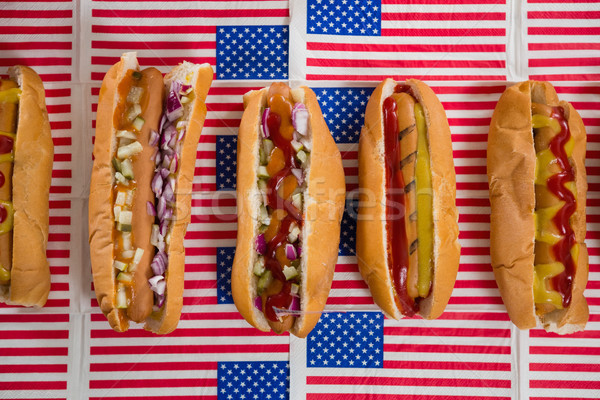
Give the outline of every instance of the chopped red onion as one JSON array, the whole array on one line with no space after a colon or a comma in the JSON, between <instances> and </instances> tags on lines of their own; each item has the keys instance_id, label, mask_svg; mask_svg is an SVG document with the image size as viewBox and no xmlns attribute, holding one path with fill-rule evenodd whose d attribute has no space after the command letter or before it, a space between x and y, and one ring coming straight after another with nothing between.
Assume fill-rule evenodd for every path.
<instances>
[{"instance_id":1,"label":"chopped red onion","mask_svg":"<svg viewBox=\"0 0 600 400\"><path fill-rule=\"evenodd\" d=\"M158 148L155 151L154 155L152 157L154 158L152 158L155 162L155 167L158 167L160 164L162 160L161 153Z\"/></svg>"},{"instance_id":2,"label":"chopped red onion","mask_svg":"<svg viewBox=\"0 0 600 400\"><path fill-rule=\"evenodd\" d=\"M167 207L163 216L163 220L165 221L169 221L169 220L173 219L173 213L174 213L172 208Z\"/></svg>"},{"instance_id":3,"label":"chopped red onion","mask_svg":"<svg viewBox=\"0 0 600 400\"><path fill-rule=\"evenodd\" d=\"M267 120L270 113L270 109L269 108L265 108L265 109L262 116L262 123L263 133L265 138L269 138L270 137L269 128L268 130Z\"/></svg>"},{"instance_id":4,"label":"chopped red onion","mask_svg":"<svg viewBox=\"0 0 600 400\"><path fill-rule=\"evenodd\" d=\"M286 253L286 257L291 261L295 260L297 257L297 253L295 247L291 244L287 243L285 249Z\"/></svg>"},{"instance_id":5,"label":"chopped red onion","mask_svg":"<svg viewBox=\"0 0 600 400\"><path fill-rule=\"evenodd\" d=\"M179 93L179 90L180 92L182 86L182 82L178 80L172 80L171 83L169 91L172 92Z\"/></svg>"},{"instance_id":6,"label":"chopped red onion","mask_svg":"<svg viewBox=\"0 0 600 400\"><path fill-rule=\"evenodd\" d=\"M169 170L171 174L175 174L177 172L178 166L178 157L176 152L169 166Z\"/></svg>"},{"instance_id":7,"label":"chopped red onion","mask_svg":"<svg viewBox=\"0 0 600 400\"><path fill-rule=\"evenodd\" d=\"M151 263L151 268L154 275L163 275L166 269L166 265L162 259L162 258L155 256L152 262Z\"/></svg>"},{"instance_id":8,"label":"chopped red onion","mask_svg":"<svg viewBox=\"0 0 600 400\"><path fill-rule=\"evenodd\" d=\"M181 84L181 85L178 92L181 95L185 95L189 94L192 90L192 85Z\"/></svg>"},{"instance_id":9,"label":"chopped red onion","mask_svg":"<svg viewBox=\"0 0 600 400\"><path fill-rule=\"evenodd\" d=\"M166 266L168 263L168 258L167 254L163 251L159 251L157 254L163 261L163 262Z\"/></svg>"},{"instance_id":10,"label":"chopped red onion","mask_svg":"<svg viewBox=\"0 0 600 400\"><path fill-rule=\"evenodd\" d=\"M161 174L157 171L154 176L151 184L152 190L156 197L160 197L162 195L162 191L163 181Z\"/></svg>"},{"instance_id":11,"label":"chopped red onion","mask_svg":"<svg viewBox=\"0 0 600 400\"><path fill-rule=\"evenodd\" d=\"M266 253L267 247L266 241L264 235L265 234L260 234L256 237L255 244L255 248L258 253L262 255Z\"/></svg>"},{"instance_id":12,"label":"chopped red onion","mask_svg":"<svg viewBox=\"0 0 600 400\"><path fill-rule=\"evenodd\" d=\"M172 122L178 119L183 116L184 112L183 107L180 101L178 93L174 91L171 91L168 96L166 100L166 115L168 120Z\"/></svg>"},{"instance_id":13,"label":"chopped red onion","mask_svg":"<svg viewBox=\"0 0 600 400\"><path fill-rule=\"evenodd\" d=\"M165 237L167 233L169 223L167 219L163 219L160 223L160 227L159 234L163 237Z\"/></svg>"},{"instance_id":14,"label":"chopped red onion","mask_svg":"<svg viewBox=\"0 0 600 400\"><path fill-rule=\"evenodd\" d=\"M166 280L163 279L163 280L158 281L156 285L156 292L160 297L160 295L164 295L166 287Z\"/></svg>"},{"instance_id":15,"label":"chopped red onion","mask_svg":"<svg viewBox=\"0 0 600 400\"><path fill-rule=\"evenodd\" d=\"M262 300L260 296L257 296L254 301L254 305L258 310L262 312L263 311L262 304Z\"/></svg>"},{"instance_id":16,"label":"chopped red onion","mask_svg":"<svg viewBox=\"0 0 600 400\"><path fill-rule=\"evenodd\" d=\"M172 149L173 147L174 146L170 143L173 141L173 138L177 137L178 133L176 129L176 128L171 125L169 125L163 132L163 134L160 141L161 147L164 150Z\"/></svg>"},{"instance_id":17,"label":"chopped red onion","mask_svg":"<svg viewBox=\"0 0 600 400\"><path fill-rule=\"evenodd\" d=\"M149 145L153 147L157 145L160 138L160 136L158 132L154 130L151 130L150 133Z\"/></svg>"},{"instance_id":18,"label":"chopped red onion","mask_svg":"<svg viewBox=\"0 0 600 400\"><path fill-rule=\"evenodd\" d=\"M166 200L163 196L159 197L157 208L157 213L159 220L163 221L163 217L167 208L166 205Z\"/></svg>"},{"instance_id":19,"label":"chopped red onion","mask_svg":"<svg viewBox=\"0 0 600 400\"><path fill-rule=\"evenodd\" d=\"M163 158L161 166L164 168L169 168L170 165L172 160L172 156L167 154L165 154Z\"/></svg>"},{"instance_id":20,"label":"chopped red onion","mask_svg":"<svg viewBox=\"0 0 600 400\"><path fill-rule=\"evenodd\" d=\"M185 127L183 127L180 131L178 137L177 136L177 141L178 143L182 141L185 135L186 131Z\"/></svg>"},{"instance_id":21,"label":"chopped red onion","mask_svg":"<svg viewBox=\"0 0 600 400\"><path fill-rule=\"evenodd\" d=\"M174 177L170 176L169 175L168 182L170 186L174 193L175 190L176 180Z\"/></svg>"},{"instance_id":22,"label":"chopped red onion","mask_svg":"<svg viewBox=\"0 0 600 400\"><path fill-rule=\"evenodd\" d=\"M297 256L300 257L302 252L302 250L301 246L298 246L297 249Z\"/></svg>"},{"instance_id":23,"label":"chopped red onion","mask_svg":"<svg viewBox=\"0 0 600 400\"><path fill-rule=\"evenodd\" d=\"M169 171L167 168L161 168L160 171L161 176L163 179L164 180L168 177L170 172Z\"/></svg>"},{"instance_id":24,"label":"chopped red onion","mask_svg":"<svg viewBox=\"0 0 600 400\"><path fill-rule=\"evenodd\" d=\"M173 202L174 198L174 194L172 189L167 180L163 188L163 196L167 203L169 203Z\"/></svg>"},{"instance_id":25,"label":"chopped red onion","mask_svg":"<svg viewBox=\"0 0 600 400\"><path fill-rule=\"evenodd\" d=\"M175 134L172 135L167 143L168 147L172 149L174 149L175 146L177 142L178 134L179 134L175 129Z\"/></svg>"},{"instance_id":26,"label":"chopped red onion","mask_svg":"<svg viewBox=\"0 0 600 400\"><path fill-rule=\"evenodd\" d=\"M155 301L156 305L154 306L153 307L153 311L159 311L162 306L163 306L165 299L165 295L159 295L155 293Z\"/></svg>"},{"instance_id":27,"label":"chopped red onion","mask_svg":"<svg viewBox=\"0 0 600 400\"><path fill-rule=\"evenodd\" d=\"M160 134L166 126L170 125L170 123L167 118L166 116L167 115L163 113L161 119L159 126L158 133Z\"/></svg>"},{"instance_id":28,"label":"chopped red onion","mask_svg":"<svg viewBox=\"0 0 600 400\"><path fill-rule=\"evenodd\" d=\"M302 185L304 181L303 170L299 168L292 168L291 171L292 174L296 177L298 182L298 186L300 186Z\"/></svg>"},{"instance_id":29,"label":"chopped red onion","mask_svg":"<svg viewBox=\"0 0 600 400\"><path fill-rule=\"evenodd\" d=\"M300 311L300 299L299 297L293 296L292 299L292 301L289 308L290 311Z\"/></svg>"},{"instance_id":30,"label":"chopped red onion","mask_svg":"<svg viewBox=\"0 0 600 400\"><path fill-rule=\"evenodd\" d=\"M311 151L312 147L312 145L310 139L306 137L304 137L300 139L300 144L301 142L303 146L306 150Z\"/></svg>"},{"instance_id":31,"label":"chopped red onion","mask_svg":"<svg viewBox=\"0 0 600 400\"><path fill-rule=\"evenodd\" d=\"M148 280L149 283L151 288L156 288L158 282L165 279L164 278L162 275L155 275Z\"/></svg>"},{"instance_id":32,"label":"chopped red onion","mask_svg":"<svg viewBox=\"0 0 600 400\"><path fill-rule=\"evenodd\" d=\"M156 211L155 207L153 203L149 201L147 201L147 211L148 215L156 217Z\"/></svg>"},{"instance_id":33,"label":"chopped red onion","mask_svg":"<svg viewBox=\"0 0 600 400\"><path fill-rule=\"evenodd\" d=\"M309 114L304 104L300 103L296 103L293 108L292 113L292 122L294 127L297 132L304 136L308 134L308 126Z\"/></svg>"}]
</instances>

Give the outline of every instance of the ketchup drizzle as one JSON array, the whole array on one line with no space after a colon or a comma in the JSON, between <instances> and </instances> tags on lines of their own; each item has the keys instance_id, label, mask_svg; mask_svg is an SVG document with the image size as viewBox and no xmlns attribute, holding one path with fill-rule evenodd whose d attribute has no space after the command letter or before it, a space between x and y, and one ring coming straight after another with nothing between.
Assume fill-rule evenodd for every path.
<instances>
[{"instance_id":1,"label":"ketchup drizzle","mask_svg":"<svg viewBox=\"0 0 600 400\"><path fill-rule=\"evenodd\" d=\"M14 140L10 137L4 135L0 135L0 154L7 154L12 152L14 145Z\"/></svg>"},{"instance_id":2,"label":"ketchup drizzle","mask_svg":"<svg viewBox=\"0 0 600 400\"><path fill-rule=\"evenodd\" d=\"M570 219L576 210L576 200L574 194L565 187L565 183L575 181L575 174L567 156L565 146L571 137L567 122L564 116L564 110L560 107L553 107L551 118L558 120L562 130L551 140L550 145L551 152L557 157L557 161L562 171L547 179L548 188L558 198L565 203L557 213L552 220L562 237L551 249L556 260L564 265L564 271L553 278L552 282L555 289L562 297L562 304L566 309L571 302L573 277L575 272L575 263L571 254L571 248L576 244L575 233L570 223Z\"/></svg>"},{"instance_id":3,"label":"ketchup drizzle","mask_svg":"<svg viewBox=\"0 0 600 400\"><path fill-rule=\"evenodd\" d=\"M405 223L405 196L404 192L405 184L400 166L400 144L396 101L390 96L384 100L383 106L385 162L386 174L386 226L388 234L387 242L388 258L388 265L391 271L396 294L396 301L398 306L406 316L413 316L418 310L418 304L408 295L407 288L408 267L409 261L408 242ZM395 92L408 91L403 89L407 85L398 85Z\"/></svg>"},{"instance_id":4,"label":"ketchup drizzle","mask_svg":"<svg viewBox=\"0 0 600 400\"><path fill-rule=\"evenodd\" d=\"M285 177L291 175L291 169L298 167L291 141L282 136L280 131L281 121L281 116L271 110L266 121L270 136L275 146L281 149L284 154L285 164L284 168L268 180L267 189L267 204L272 210L283 209L287 211L288 215L282 220L279 231L267 244L267 250L264 256L265 260L265 267L272 272L274 278L284 283L279 293L267 297L264 309L264 314L270 321L279 321L274 308L289 308L292 302L291 287L291 282L287 280L283 272L282 267L276 257L276 249L286 243L290 225L294 222L301 226L302 224L302 213L288 200L281 198L278 193L278 190Z\"/></svg>"}]
</instances>

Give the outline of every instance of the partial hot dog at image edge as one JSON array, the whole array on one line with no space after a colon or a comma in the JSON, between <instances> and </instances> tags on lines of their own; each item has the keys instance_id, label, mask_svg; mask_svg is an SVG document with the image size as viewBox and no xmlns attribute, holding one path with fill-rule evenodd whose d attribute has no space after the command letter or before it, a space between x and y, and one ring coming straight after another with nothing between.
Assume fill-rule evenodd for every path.
<instances>
[{"instance_id":1,"label":"partial hot dog at image edge","mask_svg":"<svg viewBox=\"0 0 600 400\"><path fill-rule=\"evenodd\" d=\"M585 207L587 187L585 168L586 134L581 117L569 103L559 100L554 87L548 82L525 81L510 87L505 91L498 102L491 121L488 145L488 177L490 189L491 217L491 260L497 282L505 305L513 323L521 329L533 328L539 322L546 330L562 334L583 330L589 317L588 305L583 295L588 275L588 257L585 242Z\"/></svg>"},{"instance_id":2,"label":"partial hot dog at image edge","mask_svg":"<svg viewBox=\"0 0 600 400\"><path fill-rule=\"evenodd\" d=\"M369 100L359 143L359 173L360 201L357 226L357 258L360 271L368 285L375 301L388 316L396 319L417 314L429 319L436 318L443 312L452 292L459 264L460 248L458 241L458 215L455 203L456 190L450 131L443 107L431 89L422 82L414 79L399 83L387 78L374 91Z\"/></svg>"}]
</instances>

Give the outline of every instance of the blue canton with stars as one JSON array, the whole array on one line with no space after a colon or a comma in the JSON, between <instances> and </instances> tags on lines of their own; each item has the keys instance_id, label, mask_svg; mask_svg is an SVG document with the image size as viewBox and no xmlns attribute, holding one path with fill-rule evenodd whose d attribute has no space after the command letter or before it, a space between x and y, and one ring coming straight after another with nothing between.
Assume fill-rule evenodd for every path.
<instances>
[{"instance_id":1,"label":"blue canton with stars","mask_svg":"<svg viewBox=\"0 0 600 400\"><path fill-rule=\"evenodd\" d=\"M236 190L236 177L237 155L237 136L227 135L217 135L216 140L216 155L215 159L216 165L216 190Z\"/></svg>"},{"instance_id":2,"label":"blue canton with stars","mask_svg":"<svg viewBox=\"0 0 600 400\"><path fill-rule=\"evenodd\" d=\"M356 248L355 244L356 230L358 207L358 199L352 200L348 199L346 202L341 224L341 229L339 249L339 256L351 256L356 254Z\"/></svg>"},{"instance_id":3,"label":"blue canton with stars","mask_svg":"<svg viewBox=\"0 0 600 400\"><path fill-rule=\"evenodd\" d=\"M364 123L364 116L367 103L373 88L313 88L319 102L325 120L337 144L338 143L358 143L361 128Z\"/></svg>"},{"instance_id":4,"label":"blue canton with stars","mask_svg":"<svg viewBox=\"0 0 600 400\"><path fill-rule=\"evenodd\" d=\"M216 40L217 44L216 55L216 67L218 79L267 79L271 80L288 79L289 26L222 26L217 28Z\"/></svg>"},{"instance_id":5,"label":"blue canton with stars","mask_svg":"<svg viewBox=\"0 0 600 400\"><path fill-rule=\"evenodd\" d=\"M286 361L272 361L268 362L218 362L218 369L217 400L285 400L289 399L289 363Z\"/></svg>"},{"instance_id":6,"label":"blue canton with stars","mask_svg":"<svg viewBox=\"0 0 600 400\"><path fill-rule=\"evenodd\" d=\"M235 247L219 247L217 250L217 255L216 259L217 265L217 298L218 304L233 304L233 301L231 287L231 274L233 261L235 253Z\"/></svg>"},{"instance_id":7,"label":"blue canton with stars","mask_svg":"<svg viewBox=\"0 0 600 400\"><path fill-rule=\"evenodd\" d=\"M346 313L323 313L317 325L309 335L307 339L307 367L348 368L383 368L383 324L384 320L382 312L350 312Z\"/></svg>"},{"instance_id":8,"label":"blue canton with stars","mask_svg":"<svg viewBox=\"0 0 600 400\"><path fill-rule=\"evenodd\" d=\"M361 36L379 36L381 33L381 0L308 0L307 13L307 33L312 34L344 35Z\"/></svg>"}]
</instances>

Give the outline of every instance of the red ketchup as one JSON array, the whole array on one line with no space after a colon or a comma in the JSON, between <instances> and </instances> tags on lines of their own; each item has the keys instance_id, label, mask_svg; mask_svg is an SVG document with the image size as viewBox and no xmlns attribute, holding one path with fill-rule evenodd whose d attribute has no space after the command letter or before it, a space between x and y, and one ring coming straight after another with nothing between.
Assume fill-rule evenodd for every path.
<instances>
[{"instance_id":1,"label":"red ketchup","mask_svg":"<svg viewBox=\"0 0 600 400\"><path fill-rule=\"evenodd\" d=\"M6 181L5 175L1 172L0 173L0 187L4 186L4 185Z\"/></svg>"},{"instance_id":2,"label":"red ketchup","mask_svg":"<svg viewBox=\"0 0 600 400\"><path fill-rule=\"evenodd\" d=\"M14 145L14 141L11 137L4 135L0 135L0 154L7 154L12 152Z\"/></svg>"},{"instance_id":3,"label":"red ketchup","mask_svg":"<svg viewBox=\"0 0 600 400\"><path fill-rule=\"evenodd\" d=\"M564 265L565 270L552 279L553 287L562 297L562 304L566 309L571 302L573 277L575 272L575 262L571 255L571 249L576 244L575 233L570 223L570 219L576 210L576 200L574 194L565 187L565 183L575 181L575 175L567 156L565 146L571 137L567 122L564 116L564 111L559 107L553 107L552 117L558 121L562 130L551 140L550 145L551 152L556 156L558 164L563 170L547 179L548 189L556 196L565 203L553 218L553 222L562 237L551 249L556 260Z\"/></svg>"},{"instance_id":4,"label":"red ketchup","mask_svg":"<svg viewBox=\"0 0 600 400\"><path fill-rule=\"evenodd\" d=\"M282 150L284 154L285 164L284 168L269 179L267 186L267 204L272 210L281 209L287 211L288 215L282 220L279 231L275 236L267 245L267 250L264 256L265 260L265 267L272 272L274 278L282 282L283 284L281 291L274 295L268 296L265 303L264 314L270 320L275 322L279 320L273 307L278 308L289 309L292 302L291 287L291 282L287 281L283 271L283 267L276 258L276 249L286 244L290 225L295 221L300 227L302 223L302 213L292 204L290 200L281 198L278 193L279 188L284 179L291 174L291 168L298 168L294 153L290 140L283 137L280 131L281 121L281 116L271 110L266 122L270 134L270 138L273 142L275 146Z\"/></svg>"},{"instance_id":5,"label":"red ketchup","mask_svg":"<svg viewBox=\"0 0 600 400\"><path fill-rule=\"evenodd\" d=\"M388 265L391 272L396 293L396 301L398 306L406 316L413 316L418 310L418 304L407 293L407 281L409 260L408 243L405 221L405 197L404 192L405 184L400 166L400 143L397 114L397 103L391 96L384 100L383 106L385 162L386 174L386 226L388 234L387 242L388 260ZM396 87L396 92L406 91L403 84Z\"/></svg>"},{"instance_id":6,"label":"red ketchup","mask_svg":"<svg viewBox=\"0 0 600 400\"><path fill-rule=\"evenodd\" d=\"M5 222L8 216L8 212L3 204L0 204L0 224Z\"/></svg>"}]
</instances>

